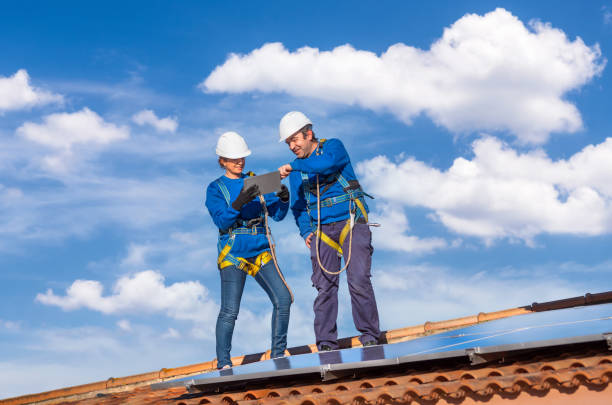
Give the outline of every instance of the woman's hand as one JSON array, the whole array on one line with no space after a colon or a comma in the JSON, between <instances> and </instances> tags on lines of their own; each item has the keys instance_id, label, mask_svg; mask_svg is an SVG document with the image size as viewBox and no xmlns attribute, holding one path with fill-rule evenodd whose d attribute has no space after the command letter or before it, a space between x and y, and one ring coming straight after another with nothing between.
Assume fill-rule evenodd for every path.
<instances>
[{"instance_id":1,"label":"woman's hand","mask_svg":"<svg viewBox=\"0 0 612 405\"><path fill-rule=\"evenodd\" d=\"M236 211L240 211L243 206L255 198L255 197L260 194L259 185L255 184L247 189L243 189L232 204L232 208L236 210Z\"/></svg>"},{"instance_id":2,"label":"woman's hand","mask_svg":"<svg viewBox=\"0 0 612 405\"><path fill-rule=\"evenodd\" d=\"M276 195L281 201L285 203L289 201L289 198L290 196L288 188L283 184L281 184L281 188L280 191L277 192Z\"/></svg>"}]
</instances>

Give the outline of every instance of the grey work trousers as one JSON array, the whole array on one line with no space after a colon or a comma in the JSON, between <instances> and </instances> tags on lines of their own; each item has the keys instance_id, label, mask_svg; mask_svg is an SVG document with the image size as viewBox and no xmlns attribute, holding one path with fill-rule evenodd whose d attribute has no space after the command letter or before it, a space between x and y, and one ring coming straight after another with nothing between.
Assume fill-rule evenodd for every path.
<instances>
[{"instance_id":1,"label":"grey work trousers","mask_svg":"<svg viewBox=\"0 0 612 405\"><path fill-rule=\"evenodd\" d=\"M357 223L353 228L351 258L346 273L351 301L353 321L357 330L361 333L360 340L362 344L373 341L377 343L380 336L379 317L374 293L371 281L371 260L373 249L371 242L371 233L368 224ZM331 272L336 272L340 269L341 259L338 255L337 251L313 235L311 242L311 257L313 272L311 280L318 293L313 306L315 316L314 327L317 346L327 345L333 349L338 349L337 336L337 327L339 275L331 275L325 272L320 268L316 254L316 243L319 242L319 256L324 267ZM321 231L335 241L339 240L340 233L345 225L345 220L333 223L321 225ZM350 236L348 234L342 247L345 262L348 257Z\"/></svg>"}]
</instances>

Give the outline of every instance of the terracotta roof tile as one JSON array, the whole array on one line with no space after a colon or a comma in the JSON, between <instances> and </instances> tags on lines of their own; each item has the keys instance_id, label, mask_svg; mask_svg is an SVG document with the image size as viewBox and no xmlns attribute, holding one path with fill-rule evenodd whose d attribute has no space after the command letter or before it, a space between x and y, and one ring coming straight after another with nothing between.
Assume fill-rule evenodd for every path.
<instances>
[{"instance_id":1,"label":"terracotta roof tile","mask_svg":"<svg viewBox=\"0 0 612 405\"><path fill-rule=\"evenodd\" d=\"M475 367L444 371L434 370L398 375L388 375L343 382L339 385L327 384L310 384L264 389L214 396L191 395L183 387L156 391L150 390L150 384L174 378L198 374L216 369L216 360L125 377L14 398L0 400L1 405L14 405L40 402L69 404L78 403L89 404L150 403L177 404L224 403L230 405L239 402L246 405L251 403L290 404L319 404L334 405L350 402L384 402L436 401L442 398L463 398L467 396L491 396L531 390L545 390L581 386L607 388L612 372L612 360L610 356L598 354L580 357L575 354L558 354L553 359L531 358L523 362L480 368ZM527 306L437 322L430 322L420 325L384 332L384 342L393 343L489 321L539 311L563 308L580 305L592 305L612 301L612 291ZM232 361L237 365L268 359L269 352L233 357ZM316 352L314 344L287 349L287 355ZM361 345L356 337L339 340L341 348L356 347Z\"/></svg>"},{"instance_id":2,"label":"terracotta roof tile","mask_svg":"<svg viewBox=\"0 0 612 405\"><path fill-rule=\"evenodd\" d=\"M573 393L581 386L595 393L603 393L608 399L612 398L609 385L612 374L612 355L605 353L592 353L587 355L553 359L535 362L521 361L496 367L474 367L451 370L434 370L423 373L417 371L331 382L306 383L295 381L290 385L208 395L187 393L185 387L155 391L146 387L80 400L58 403L63 404L104 405L127 404L157 404L190 405L199 404L222 405L291 405L392 404L461 403L465 400L488 401L495 397L502 398L516 398L523 394L538 398L544 398L552 392Z\"/></svg>"}]
</instances>

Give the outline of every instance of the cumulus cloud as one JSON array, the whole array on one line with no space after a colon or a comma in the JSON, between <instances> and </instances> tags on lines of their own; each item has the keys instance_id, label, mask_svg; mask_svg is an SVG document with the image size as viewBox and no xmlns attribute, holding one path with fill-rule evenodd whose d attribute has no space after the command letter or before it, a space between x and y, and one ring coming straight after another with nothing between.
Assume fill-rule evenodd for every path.
<instances>
[{"instance_id":1,"label":"cumulus cloud","mask_svg":"<svg viewBox=\"0 0 612 405\"><path fill-rule=\"evenodd\" d=\"M181 320L188 320L205 323L212 323L217 314L217 306L208 296L208 290L197 281L179 282L166 286L163 275L156 271L148 270L129 276L121 277L114 286L110 295L103 295L104 286L98 281L90 280L76 280L66 290L66 295L56 295L50 288L46 293L37 295L35 300L43 304L59 307L66 311L86 308L106 314L141 313L164 313L171 318Z\"/></svg>"},{"instance_id":2,"label":"cumulus cloud","mask_svg":"<svg viewBox=\"0 0 612 405\"><path fill-rule=\"evenodd\" d=\"M26 122L15 131L22 137L45 147L55 150L55 154L43 157L43 166L51 171L60 172L66 172L76 158L73 153L73 149L77 146L84 148L97 148L129 137L129 129L125 126L120 126L107 122L96 113L87 108L83 108L82 110L74 113L62 113L52 114L44 117L42 124Z\"/></svg>"},{"instance_id":3,"label":"cumulus cloud","mask_svg":"<svg viewBox=\"0 0 612 405\"><path fill-rule=\"evenodd\" d=\"M544 143L551 132L574 132L582 127L581 116L575 106L563 98L569 91L582 87L602 71L605 65L598 45L588 46L579 38L570 41L563 31L537 21L530 22L528 26L503 8L481 16L473 14L466 15L444 30L442 37L431 45L430 50L423 50L400 43L391 46L381 55L344 45L327 52L307 46L291 52L280 43L269 43L245 55L231 54L224 64L217 67L200 85L203 91L237 93L253 91L272 92L285 92L298 97L308 97L391 112L406 123L419 114L426 114L436 123L456 133L480 130L510 132L526 143Z\"/></svg>"},{"instance_id":4,"label":"cumulus cloud","mask_svg":"<svg viewBox=\"0 0 612 405\"><path fill-rule=\"evenodd\" d=\"M150 110L143 110L132 116L132 121L141 126L146 125L150 125L154 127L157 131L164 132L169 132L174 133L178 126L178 122L176 117L158 118L154 111Z\"/></svg>"},{"instance_id":5,"label":"cumulus cloud","mask_svg":"<svg viewBox=\"0 0 612 405\"><path fill-rule=\"evenodd\" d=\"M54 149L65 150L70 150L73 145L78 144L94 144L103 145L116 141L125 139L129 137L129 131L127 127L123 126L120 127L105 121L96 113L87 108L83 108L82 110L74 113L62 113L52 114L45 117L42 124L27 122L17 129L17 133L27 139L40 144Z\"/></svg>"},{"instance_id":6,"label":"cumulus cloud","mask_svg":"<svg viewBox=\"0 0 612 405\"><path fill-rule=\"evenodd\" d=\"M612 232L612 185L609 180L609 175L612 171L612 137L600 144L588 146L568 159L552 160L541 150L520 153L491 136L473 142L473 159L457 158L448 170L442 171L409 157L397 163L382 155L358 164L358 170L367 189L395 205L425 207L435 211L433 217L458 234L478 236L488 241L504 237L524 240L530 244L539 233L586 235L600 235Z\"/></svg>"},{"instance_id":7,"label":"cumulus cloud","mask_svg":"<svg viewBox=\"0 0 612 405\"><path fill-rule=\"evenodd\" d=\"M63 101L63 96L39 89L30 85L30 78L26 70L20 69L12 76L8 77L0 76L0 113L11 110L16 110L52 103L59 103Z\"/></svg>"},{"instance_id":8,"label":"cumulus cloud","mask_svg":"<svg viewBox=\"0 0 612 405\"><path fill-rule=\"evenodd\" d=\"M373 269L373 284L376 290L382 325L387 329L398 328L423 323L427 321L436 321L526 305L536 301L541 302L582 295L587 291L582 283L571 282L558 276L557 268L505 270L496 268L467 273L457 268L449 268L424 264L407 266L387 266ZM512 294L500 294L501 291L512 291ZM578 280L585 278L577 276ZM547 286L544 290L541 285Z\"/></svg>"},{"instance_id":9,"label":"cumulus cloud","mask_svg":"<svg viewBox=\"0 0 612 405\"><path fill-rule=\"evenodd\" d=\"M381 223L381 228L372 233L376 247L384 250L388 250L412 253L429 253L449 246L443 238L422 238L412 235L407 235L406 232L410 230L409 222L401 207L386 204L382 204L377 211L369 217Z\"/></svg>"}]
</instances>

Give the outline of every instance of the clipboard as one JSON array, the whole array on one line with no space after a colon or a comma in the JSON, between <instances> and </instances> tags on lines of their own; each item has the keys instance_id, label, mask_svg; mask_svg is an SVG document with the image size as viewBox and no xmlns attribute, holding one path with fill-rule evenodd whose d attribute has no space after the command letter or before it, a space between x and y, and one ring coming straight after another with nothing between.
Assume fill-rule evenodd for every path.
<instances>
[{"instance_id":1,"label":"clipboard","mask_svg":"<svg viewBox=\"0 0 612 405\"><path fill-rule=\"evenodd\" d=\"M255 184L259 187L261 194L266 194L275 192L280 190L281 186L281 181L280 174L278 171L268 173L261 175L244 178L244 189L248 189L250 187Z\"/></svg>"}]
</instances>

